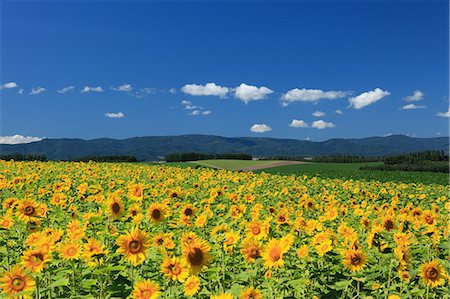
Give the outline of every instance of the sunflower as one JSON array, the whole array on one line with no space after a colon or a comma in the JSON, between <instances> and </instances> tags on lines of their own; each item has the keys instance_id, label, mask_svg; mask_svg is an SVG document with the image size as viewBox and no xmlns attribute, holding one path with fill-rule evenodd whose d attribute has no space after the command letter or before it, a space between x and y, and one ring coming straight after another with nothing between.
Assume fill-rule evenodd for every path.
<instances>
[{"instance_id":1,"label":"sunflower","mask_svg":"<svg viewBox=\"0 0 450 299\"><path fill-rule=\"evenodd\" d=\"M50 254L48 252L41 249L31 249L23 253L22 260L22 264L25 268L27 270L31 272L41 272L43 269L46 263L51 260Z\"/></svg>"},{"instance_id":2,"label":"sunflower","mask_svg":"<svg viewBox=\"0 0 450 299\"><path fill-rule=\"evenodd\" d=\"M107 204L112 219L117 219L121 218L125 211L124 208L121 197L116 193L115 193L108 195L108 199Z\"/></svg>"},{"instance_id":3,"label":"sunflower","mask_svg":"<svg viewBox=\"0 0 450 299\"><path fill-rule=\"evenodd\" d=\"M135 266L140 264L144 262L146 258L146 252L150 245L150 239L146 233L142 231L139 231L136 226L130 233L118 237L116 244L119 245L117 252L125 255L126 260L133 264Z\"/></svg>"},{"instance_id":4,"label":"sunflower","mask_svg":"<svg viewBox=\"0 0 450 299\"><path fill-rule=\"evenodd\" d=\"M315 247L316 251L319 256L324 256L325 254L333 249L332 245L330 240L329 240L325 242L317 245Z\"/></svg>"},{"instance_id":5,"label":"sunflower","mask_svg":"<svg viewBox=\"0 0 450 299\"><path fill-rule=\"evenodd\" d=\"M303 245L301 246L300 246L298 250L296 252L298 256L298 257L303 259L308 257L309 253L309 250L307 245Z\"/></svg>"},{"instance_id":6,"label":"sunflower","mask_svg":"<svg viewBox=\"0 0 450 299\"><path fill-rule=\"evenodd\" d=\"M231 231L226 233L225 234L225 238L223 246L225 251L228 252L232 252L240 237L238 233Z\"/></svg>"},{"instance_id":7,"label":"sunflower","mask_svg":"<svg viewBox=\"0 0 450 299\"><path fill-rule=\"evenodd\" d=\"M283 255L286 251L285 248L280 240L274 239L270 239L266 245L263 248L261 255L264 261L264 265L268 268L272 268L272 267L276 269L283 266L284 264Z\"/></svg>"},{"instance_id":8,"label":"sunflower","mask_svg":"<svg viewBox=\"0 0 450 299\"><path fill-rule=\"evenodd\" d=\"M82 248L78 242L69 239L61 243L59 248L59 252L62 258L68 260L75 260L79 258L81 256L82 252Z\"/></svg>"},{"instance_id":9,"label":"sunflower","mask_svg":"<svg viewBox=\"0 0 450 299\"><path fill-rule=\"evenodd\" d=\"M360 271L365 265L367 259L366 254L361 250L357 250L351 249L344 252L344 256L343 263L346 268L353 272Z\"/></svg>"},{"instance_id":10,"label":"sunflower","mask_svg":"<svg viewBox=\"0 0 450 299\"><path fill-rule=\"evenodd\" d=\"M269 231L269 227L266 221L265 223L255 220L246 224L246 232L248 237L254 237L252 238L262 239L266 237Z\"/></svg>"},{"instance_id":11,"label":"sunflower","mask_svg":"<svg viewBox=\"0 0 450 299\"><path fill-rule=\"evenodd\" d=\"M50 201L51 204L57 206L64 206L66 203L66 195L62 193L54 193Z\"/></svg>"},{"instance_id":12,"label":"sunflower","mask_svg":"<svg viewBox=\"0 0 450 299\"><path fill-rule=\"evenodd\" d=\"M160 286L156 283L148 279L146 279L135 283L133 291L131 295L131 298L136 299L155 299L159 297L160 297L161 292L160 291Z\"/></svg>"},{"instance_id":13,"label":"sunflower","mask_svg":"<svg viewBox=\"0 0 450 299\"><path fill-rule=\"evenodd\" d=\"M178 280L179 282L183 282L189 275L188 265L187 265L185 261L180 259L181 258L175 257L170 258L166 256L163 260L161 267L161 272L163 273L169 278L173 280Z\"/></svg>"},{"instance_id":14,"label":"sunflower","mask_svg":"<svg viewBox=\"0 0 450 299\"><path fill-rule=\"evenodd\" d=\"M37 216L38 218L41 213L41 210L39 205L36 201L29 199L24 199L19 202L17 209L17 216L20 220L29 222L30 221L36 220Z\"/></svg>"},{"instance_id":15,"label":"sunflower","mask_svg":"<svg viewBox=\"0 0 450 299\"><path fill-rule=\"evenodd\" d=\"M253 263L255 260L261 256L260 251L261 253L261 246L258 240L250 239L246 239L242 241L241 246L241 253L246 261L249 263Z\"/></svg>"},{"instance_id":16,"label":"sunflower","mask_svg":"<svg viewBox=\"0 0 450 299\"><path fill-rule=\"evenodd\" d=\"M239 298L242 299L262 299L263 297L261 291L258 290L253 287L250 287L245 289L240 293Z\"/></svg>"},{"instance_id":17,"label":"sunflower","mask_svg":"<svg viewBox=\"0 0 450 299\"><path fill-rule=\"evenodd\" d=\"M445 283L445 279L449 277L448 276L444 268L438 261L435 260L430 262L422 264L419 269L419 276L422 277L422 281L425 285L433 287L436 287Z\"/></svg>"},{"instance_id":18,"label":"sunflower","mask_svg":"<svg viewBox=\"0 0 450 299\"><path fill-rule=\"evenodd\" d=\"M183 254L186 259L187 264L190 266L191 272L193 274L199 273L202 269L204 267L208 265L212 258L209 252L211 248L207 242L203 240L196 240L193 244L183 243Z\"/></svg>"},{"instance_id":19,"label":"sunflower","mask_svg":"<svg viewBox=\"0 0 450 299\"><path fill-rule=\"evenodd\" d=\"M6 229L10 229L13 225L14 223L12 218L8 213L1 218L0 219L0 228Z\"/></svg>"},{"instance_id":20,"label":"sunflower","mask_svg":"<svg viewBox=\"0 0 450 299\"><path fill-rule=\"evenodd\" d=\"M183 207L181 212L181 216L184 217L194 218L196 211L195 207L193 205L189 204L188 204Z\"/></svg>"},{"instance_id":21,"label":"sunflower","mask_svg":"<svg viewBox=\"0 0 450 299\"><path fill-rule=\"evenodd\" d=\"M164 221L166 216L166 208L164 205L157 203L153 203L150 207L148 213L149 219L150 217L151 222L156 223L160 223Z\"/></svg>"},{"instance_id":22,"label":"sunflower","mask_svg":"<svg viewBox=\"0 0 450 299\"><path fill-rule=\"evenodd\" d=\"M140 184L130 184L128 187L128 197L133 200L140 201L142 201L143 197L143 191L144 189L142 185Z\"/></svg>"},{"instance_id":23,"label":"sunflower","mask_svg":"<svg viewBox=\"0 0 450 299\"><path fill-rule=\"evenodd\" d=\"M211 294L210 299L232 299L235 297L232 294L228 293L222 293L218 295L212 295Z\"/></svg>"},{"instance_id":24,"label":"sunflower","mask_svg":"<svg viewBox=\"0 0 450 299\"><path fill-rule=\"evenodd\" d=\"M108 250L104 248L104 246L97 239L93 238L89 238L85 244L83 246L83 255L86 259L90 259L94 256L98 256L96 257L102 256L108 254Z\"/></svg>"},{"instance_id":25,"label":"sunflower","mask_svg":"<svg viewBox=\"0 0 450 299\"><path fill-rule=\"evenodd\" d=\"M16 265L11 267L10 271L4 273L0 280L0 286L2 293L7 295L9 298L24 299L30 299L33 297L30 293L34 291L35 287L35 282L33 278L29 275L25 273L23 267ZM15 295L19 293L21 295Z\"/></svg>"},{"instance_id":26,"label":"sunflower","mask_svg":"<svg viewBox=\"0 0 450 299\"><path fill-rule=\"evenodd\" d=\"M187 296L194 296L200 289L200 281L197 275L191 275L184 283L184 295Z\"/></svg>"}]
</instances>

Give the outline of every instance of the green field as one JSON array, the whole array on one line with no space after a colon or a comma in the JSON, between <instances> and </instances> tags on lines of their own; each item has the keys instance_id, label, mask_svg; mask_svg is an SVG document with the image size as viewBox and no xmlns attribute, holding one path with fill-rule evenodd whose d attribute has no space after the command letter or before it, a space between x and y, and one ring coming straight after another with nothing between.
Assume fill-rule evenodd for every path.
<instances>
[{"instance_id":1,"label":"green field","mask_svg":"<svg viewBox=\"0 0 450 299\"><path fill-rule=\"evenodd\" d=\"M342 178L363 180L394 181L398 181L406 183L414 183L449 185L449 175L445 173L424 172L390 171L368 170L360 170L359 168L366 165L374 166L383 164L380 162L374 162L372 163L316 163L297 165L293 165L277 167L255 171L253 172L261 172L285 175L298 175L317 176L329 178Z\"/></svg>"},{"instance_id":2,"label":"green field","mask_svg":"<svg viewBox=\"0 0 450 299\"><path fill-rule=\"evenodd\" d=\"M317 176L327 178L339 178L365 180L376 180L384 182L389 181L394 181L408 183L438 184L445 185L449 185L449 176L445 173L421 172L393 171L365 170L360 170L359 168L366 165L371 166L381 165L381 162L374 162L370 163L315 163L292 165L275 167L252 171L256 173L262 172L283 175L298 175ZM168 166L191 167L201 166L233 170L238 170L245 167L258 165L262 166L277 161L260 161L238 160L204 160L193 162L181 162L167 163Z\"/></svg>"}]
</instances>

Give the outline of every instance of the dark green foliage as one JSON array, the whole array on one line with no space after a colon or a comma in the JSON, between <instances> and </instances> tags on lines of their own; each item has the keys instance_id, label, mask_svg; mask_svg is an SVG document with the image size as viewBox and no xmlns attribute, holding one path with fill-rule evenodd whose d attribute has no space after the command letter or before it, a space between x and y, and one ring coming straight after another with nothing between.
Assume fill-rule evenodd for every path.
<instances>
[{"instance_id":1,"label":"dark green foliage","mask_svg":"<svg viewBox=\"0 0 450 299\"><path fill-rule=\"evenodd\" d=\"M53 160L70 159L74 157L91 156L131 155L142 161L162 160L170 153L191 152L208 154L229 153L246 153L255 157L283 156L288 157L305 157L339 155L366 156L381 156L392 155L429 150L441 150L448 151L449 145L449 137L427 138L415 138L399 135L384 137L374 137L359 139L333 139L322 142L316 142L301 140L247 137L239 138L229 138L205 135L184 135L182 136L168 136L140 137L118 140L104 138L91 140L71 139L45 139L41 141L26 144L8 145L0 145L0 154L11 154L15 153L28 154L45 154L47 158Z\"/></svg>"},{"instance_id":2,"label":"dark green foliage","mask_svg":"<svg viewBox=\"0 0 450 299\"><path fill-rule=\"evenodd\" d=\"M9 160L20 161L46 161L47 159L46 155L40 154L26 154L18 153L14 153L12 154L0 154L0 160L4 160L9 161Z\"/></svg>"},{"instance_id":3,"label":"dark green foliage","mask_svg":"<svg viewBox=\"0 0 450 299\"><path fill-rule=\"evenodd\" d=\"M128 156L119 155L115 156L87 156L76 158L71 159L67 159L66 161L83 162L95 161L96 162L140 162L133 156Z\"/></svg>"},{"instance_id":4,"label":"dark green foliage","mask_svg":"<svg viewBox=\"0 0 450 299\"><path fill-rule=\"evenodd\" d=\"M383 161L383 157L358 156L350 155L334 155L332 156L323 156L313 157L312 161L314 162L329 163L357 163L370 162L374 162Z\"/></svg>"},{"instance_id":5,"label":"dark green foliage","mask_svg":"<svg viewBox=\"0 0 450 299\"><path fill-rule=\"evenodd\" d=\"M188 153L172 153L166 156L165 159L166 162L179 162L194 161L212 159L225 159L246 160L252 160L252 156L247 154L242 153L238 154L229 153L221 154L207 154L191 152L186 152Z\"/></svg>"}]
</instances>

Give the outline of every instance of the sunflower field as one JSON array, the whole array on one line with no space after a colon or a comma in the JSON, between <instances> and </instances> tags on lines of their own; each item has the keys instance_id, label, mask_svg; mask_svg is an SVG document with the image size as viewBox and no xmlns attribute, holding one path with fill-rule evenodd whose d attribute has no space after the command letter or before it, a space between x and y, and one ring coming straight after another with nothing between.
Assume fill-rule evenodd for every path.
<instances>
[{"instance_id":1,"label":"sunflower field","mask_svg":"<svg viewBox=\"0 0 450 299\"><path fill-rule=\"evenodd\" d=\"M0 298L231 298L449 298L449 186L354 180L327 179L303 176L284 176L215 170L132 164L57 162L26 162L0 161Z\"/></svg>"}]
</instances>

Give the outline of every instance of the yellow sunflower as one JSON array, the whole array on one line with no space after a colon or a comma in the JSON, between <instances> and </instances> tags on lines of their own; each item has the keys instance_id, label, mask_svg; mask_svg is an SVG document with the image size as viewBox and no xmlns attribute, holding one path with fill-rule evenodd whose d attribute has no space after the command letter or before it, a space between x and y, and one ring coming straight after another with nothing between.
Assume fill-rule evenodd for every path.
<instances>
[{"instance_id":1,"label":"yellow sunflower","mask_svg":"<svg viewBox=\"0 0 450 299\"><path fill-rule=\"evenodd\" d=\"M344 252L344 256L343 263L346 268L353 272L359 271L364 267L367 260L366 254L361 250L357 250L351 249Z\"/></svg>"},{"instance_id":2,"label":"yellow sunflower","mask_svg":"<svg viewBox=\"0 0 450 299\"><path fill-rule=\"evenodd\" d=\"M254 287L250 287L245 289L240 293L239 298L242 299L263 299L262 292L257 289L254 288Z\"/></svg>"},{"instance_id":3,"label":"yellow sunflower","mask_svg":"<svg viewBox=\"0 0 450 299\"><path fill-rule=\"evenodd\" d=\"M108 197L107 205L112 219L117 219L121 218L125 211L124 208L121 197L116 193L111 193Z\"/></svg>"},{"instance_id":4,"label":"yellow sunflower","mask_svg":"<svg viewBox=\"0 0 450 299\"><path fill-rule=\"evenodd\" d=\"M125 255L125 259L134 265L138 265L144 262L146 258L146 252L150 245L150 239L146 233L142 231L139 231L136 226L130 233L118 237L116 244L119 245L117 252Z\"/></svg>"},{"instance_id":5,"label":"yellow sunflower","mask_svg":"<svg viewBox=\"0 0 450 299\"><path fill-rule=\"evenodd\" d=\"M180 282L183 282L189 275L188 265L187 265L185 261L180 259L181 258L175 257L170 258L166 256L163 260L161 267L161 272L163 273L169 278L175 281L176 280Z\"/></svg>"},{"instance_id":6,"label":"yellow sunflower","mask_svg":"<svg viewBox=\"0 0 450 299\"><path fill-rule=\"evenodd\" d=\"M142 201L143 197L143 191L144 189L142 185L140 184L130 184L128 187L128 197L133 200Z\"/></svg>"},{"instance_id":7,"label":"yellow sunflower","mask_svg":"<svg viewBox=\"0 0 450 299\"><path fill-rule=\"evenodd\" d=\"M444 268L438 261L435 260L427 263L424 263L420 266L418 275L422 278L422 282L427 286L436 287L445 283L445 281L448 277L448 276Z\"/></svg>"},{"instance_id":8,"label":"yellow sunflower","mask_svg":"<svg viewBox=\"0 0 450 299\"><path fill-rule=\"evenodd\" d=\"M222 293L218 295L212 295L211 294L210 299L232 299L235 297L232 294L228 293Z\"/></svg>"},{"instance_id":9,"label":"yellow sunflower","mask_svg":"<svg viewBox=\"0 0 450 299\"><path fill-rule=\"evenodd\" d=\"M150 207L148 213L149 218L151 222L156 223L160 223L164 221L166 216L166 208L164 205L157 203L153 203Z\"/></svg>"},{"instance_id":10,"label":"yellow sunflower","mask_svg":"<svg viewBox=\"0 0 450 299\"><path fill-rule=\"evenodd\" d=\"M4 273L0 280L0 286L2 293L6 295L10 298L23 299L32 299L32 293L35 288L35 282L33 278L29 275L25 273L23 268L18 265L14 265L16 266L11 267L10 271Z\"/></svg>"},{"instance_id":11,"label":"yellow sunflower","mask_svg":"<svg viewBox=\"0 0 450 299\"><path fill-rule=\"evenodd\" d=\"M272 268L272 267L276 269L284 266L283 254L285 253L285 248L280 240L274 239L270 239L266 245L263 248L261 255L264 261L264 265L268 268Z\"/></svg>"},{"instance_id":12,"label":"yellow sunflower","mask_svg":"<svg viewBox=\"0 0 450 299\"><path fill-rule=\"evenodd\" d=\"M28 250L23 254L22 259L22 264L25 268L27 270L31 272L41 272L43 269L46 263L51 260L51 257L49 253L40 249L30 249L32 250Z\"/></svg>"},{"instance_id":13,"label":"yellow sunflower","mask_svg":"<svg viewBox=\"0 0 450 299\"><path fill-rule=\"evenodd\" d=\"M190 266L191 272L193 274L199 273L203 267L208 266L208 265L212 258L209 252L210 252L211 248L207 242L203 240L196 240L193 244L183 243L183 254L185 258L188 265Z\"/></svg>"},{"instance_id":14,"label":"yellow sunflower","mask_svg":"<svg viewBox=\"0 0 450 299\"><path fill-rule=\"evenodd\" d=\"M154 299L159 298L161 294L160 287L158 284L148 279L146 279L135 283L133 291L131 295L131 298L136 299Z\"/></svg>"},{"instance_id":15,"label":"yellow sunflower","mask_svg":"<svg viewBox=\"0 0 450 299\"><path fill-rule=\"evenodd\" d=\"M75 260L79 258L81 256L82 252L82 248L78 242L71 240L66 240L59 245L59 252L61 256L61 258L68 260Z\"/></svg>"},{"instance_id":16,"label":"yellow sunflower","mask_svg":"<svg viewBox=\"0 0 450 299\"><path fill-rule=\"evenodd\" d=\"M258 240L250 239L244 239L241 243L241 253L246 261L249 263L253 263L255 260L261 256L260 251L261 253L261 245Z\"/></svg>"},{"instance_id":17,"label":"yellow sunflower","mask_svg":"<svg viewBox=\"0 0 450 299\"><path fill-rule=\"evenodd\" d=\"M266 237L269 231L269 227L268 224L260 221L255 220L248 223L247 222L246 228L246 232L248 237L256 238L258 239L262 239Z\"/></svg>"},{"instance_id":18,"label":"yellow sunflower","mask_svg":"<svg viewBox=\"0 0 450 299\"><path fill-rule=\"evenodd\" d=\"M17 216L20 220L29 222L30 221L36 220L37 216L38 218L41 213L41 210L39 205L36 201L29 199L24 199L19 202L17 209Z\"/></svg>"},{"instance_id":19,"label":"yellow sunflower","mask_svg":"<svg viewBox=\"0 0 450 299\"><path fill-rule=\"evenodd\" d=\"M184 295L187 296L194 296L200 289L200 281L197 275L191 275L184 283Z\"/></svg>"}]
</instances>

